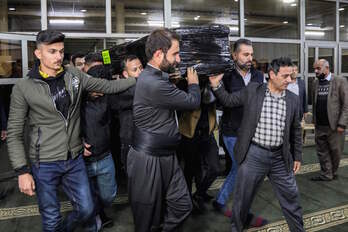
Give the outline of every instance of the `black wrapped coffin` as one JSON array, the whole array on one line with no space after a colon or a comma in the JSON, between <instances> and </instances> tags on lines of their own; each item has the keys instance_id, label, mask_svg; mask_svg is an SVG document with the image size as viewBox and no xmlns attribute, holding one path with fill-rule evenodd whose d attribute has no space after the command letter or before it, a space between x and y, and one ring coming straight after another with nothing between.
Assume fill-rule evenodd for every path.
<instances>
[{"instance_id":1,"label":"black wrapped coffin","mask_svg":"<svg viewBox=\"0 0 348 232\"><path fill-rule=\"evenodd\" d=\"M179 66L180 71L183 76L186 76L187 68L193 66L200 77L207 76L214 74L223 73L234 68L234 64L231 58L229 42L229 28L222 25L206 25L208 26L184 27L173 29L175 31L181 36L180 47L180 54L181 62ZM138 56L145 67L146 62L147 62L145 54L145 45L147 36L135 41L115 46L109 49L109 52L111 60L111 65L113 69L113 73L120 74L120 61L128 54L132 54Z\"/></svg>"}]
</instances>

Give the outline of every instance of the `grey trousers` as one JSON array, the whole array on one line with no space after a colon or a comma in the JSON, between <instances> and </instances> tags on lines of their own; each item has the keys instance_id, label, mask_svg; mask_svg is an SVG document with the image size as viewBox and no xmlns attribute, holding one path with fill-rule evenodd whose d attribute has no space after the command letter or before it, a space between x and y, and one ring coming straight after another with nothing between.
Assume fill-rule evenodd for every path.
<instances>
[{"instance_id":1,"label":"grey trousers","mask_svg":"<svg viewBox=\"0 0 348 232\"><path fill-rule=\"evenodd\" d=\"M282 209L283 214L287 222L291 232L300 232L304 231L302 213L302 209L299 203L299 195L293 171L287 172L281 152L281 148L278 152L271 152L251 144L248 152L246 158L240 166L237 173L232 214L232 232L238 231L239 232L243 231L247 216L257 191L262 184L266 175L267 175L272 185L278 200Z\"/></svg>"},{"instance_id":2,"label":"grey trousers","mask_svg":"<svg viewBox=\"0 0 348 232\"><path fill-rule=\"evenodd\" d=\"M332 180L334 175L336 175L339 167L340 159L342 155L344 146L344 133L339 133L336 131L331 130L329 126L316 126L315 131L315 138L317 153L319 159L321 170L321 175Z\"/></svg>"},{"instance_id":3,"label":"grey trousers","mask_svg":"<svg viewBox=\"0 0 348 232\"><path fill-rule=\"evenodd\" d=\"M168 156L153 156L134 150L132 147L129 152L127 162L128 184L128 192L133 215L136 232L161 232L178 231L181 225L190 213L192 209L192 202L182 170L179 164L175 153Z\"/></svg>"}]
</instances>

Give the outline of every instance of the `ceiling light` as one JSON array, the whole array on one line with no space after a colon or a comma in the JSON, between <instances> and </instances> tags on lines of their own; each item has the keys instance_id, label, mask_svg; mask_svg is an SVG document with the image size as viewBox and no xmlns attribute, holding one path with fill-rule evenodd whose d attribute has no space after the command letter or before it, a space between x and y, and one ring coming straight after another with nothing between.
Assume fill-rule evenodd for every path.
<instances>
[{"instance_id":1,"label":"ceiling light","mask_svg":"<svg viewBox=\"0 0 348 232\"><path fill-rule=\"evenodd\" d=\"M305 31L305 35L310 36L324 36L325 34L325 32L321 31Z\"/></svg>"},{"instance_id":2,"label":"ceiling light","mask_svg":"<svg viewBox=\"0 0 348 232\"><path fill-rule=\"evenodd\" d=\"M74 24L79 25L84 24L84 20L70 19L50 19L49 22L51 24Z\"/></svg>"},{"instance_id":3,"label":"ceiling light","mask_svg":"<svg viewBox=\"0 0 348 232\"><path fill-rule=\"evenodd\" d=\"M16 9L17 8L11 7L10 6L9 11L15 11Z\"/></svg>"},{"instance_id":4,"label":"ceiling light","mask_svg":"<svg viewBox=\"0 0 348 232\"><path fill-rule=\"evenodd\" d=\"M296 1L294 0L283 0L283 3L294 3Z\"/></svg>"},{"instance_id":5,"label":"ceiling light","mask_svg":"<svg viewBox=\"0 0 348 232\"><path fill-rule=\"evenodd\" d=\"M288 21L283 21L283 24L288 24Z\"/></svg>"},{"instance_id":6,"label":"ceiling light","mask_svg":"<svg viewBox=\"0 0 348 232\"><path fill-rule=\"evenodd\" d=\"M340 28L344 28L346 26L344 25L340 25Z\"/></svg>"},{"instance_id":7,"label":"ceiling light","mask_svg":"<svg viewBox=\"0 0 348 232\"><path fill-rule=\"evenodd\" d=\"M147 13L145 12L143 12L139 14L143 15L147 15Z\"/></svg>"},{"instance_id":8,"label":"ceiling light","mask_svg":"<svg viewBox=\"0 0 348 232\"><path fill-rule=\"evenodd\" d=\"M199 14L198 16L194 17L195 22L196 21L200 18Z\"/></svg>"},{"instance_id":9,"label":"ceiling light","mask_svg":"<svg viewBox=\"0 0 348 232\"><path fill-rule=\"evenodd\" d=\"M147 22L150 27L162 27L164 26L164 22L163 21L159 21L149 20ZM173 21L172 23L172 27L180 27L180 23L178 22Z\"/></svg>"},{"instance_id":10,"label":"ceiling light","mask_svg":"<svg viewBox=\"0 0 348 232\"><path fill-rule=\"evenodd\" d=\"M346 8L340 8L337 10L342 11L346 10L344 9Z\"/></svg>"},{"instance_id":11,"label":"ceiling light","mask_svg":"<svg viewBox=\"0 0 348 232\"><path fill-rule=\"evenodd\" d=\"M312 23L308 23L307 26L312 26L313 24Z\"/></svg>"},{"instance_id":12,"label":"ceiling light","mask_svg":"<svg viewBox=\"0 0 348 232\"><path fill-rule=\"evenodd\" d=\"M238 0L233 0L236 2L238 2Z\"/></svg>"},{"instance_id":13,"label":"ceiling light","mask_svg":"<svg viewBox=\"0 0 348 232\"><path fill-rule=\"evenodd\" d=\"M293 7L297 6L297 3L294 3L290 4L291 7Z\"/></svg>"},{"instance_id":14,"label":"ceiling light","mask_svg":"<svg viewBox=\"0 0 348 232\"><path fill-rule=\"evenodd\" d=\"M231 26L229 27L230 31L239 31L239 27L233 26Z\"/></svg>"},{"instance_id":15,"label":"ceiling light","mask_svg":"<svg viewBox=\"0 0 348 232\"><path fill-rule=\"evenodd\" d=\"M86 11L88 10L84 9L79 10L83 13L88 12Z\"/></svg>"}]
</instances>

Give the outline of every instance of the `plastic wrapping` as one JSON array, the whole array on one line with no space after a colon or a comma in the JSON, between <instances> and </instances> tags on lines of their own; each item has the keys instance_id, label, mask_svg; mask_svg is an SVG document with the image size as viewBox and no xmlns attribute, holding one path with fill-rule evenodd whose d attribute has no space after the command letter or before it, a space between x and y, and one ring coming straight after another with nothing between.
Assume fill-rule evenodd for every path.
<instances>
[{"instance_id":1,"label":"plastic wrapping","mask_svg":"<svg viewBox=\"0 0 348 232\"><path fill-rule=\"evenodd\" d=\"M180 54L181 62L179 66L180 71L183 76L186 76L187 68L193 66L200 77L208 76L213 74L222 73L233 68L234 64L231 58L229 42L229 28L222 25L206 25L208 26L186 27L173 29L181 36L180 47ZM115 46L109 49L113 71L113 73L120 73L120 63L126 54L133 54L139 57L144 66L146 64L145 47L147 36L135 41Z\"/></svg>"}]
</instances>

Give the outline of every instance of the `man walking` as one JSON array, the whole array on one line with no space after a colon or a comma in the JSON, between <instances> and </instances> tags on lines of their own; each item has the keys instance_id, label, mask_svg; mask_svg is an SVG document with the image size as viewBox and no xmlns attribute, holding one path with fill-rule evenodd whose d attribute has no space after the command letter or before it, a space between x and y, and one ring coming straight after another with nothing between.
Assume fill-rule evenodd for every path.
<instances>
[{"instance_id":1,"label":"man walking","mask_svg":"<svg viewBox=\"0 0 348 232\"><path fill-rule=\"evenodd\" d=\"M292 68L292 61L288 58L280 58L272 61L269 68L269 84L251 83L243 90L232 94L228 94L220 82L222 75L210 77L211 86L222 105L231 107L243 105L243 117L237 137L237 141L234 150L236 159L240 165L237 174L233 207L232 212L232 231L236 231L241 232L244 228L245 223L254 197L258 189L267 175L275 190L276 195L282 208L283 213L291 231L304 231L303 227L302 210L299 204L299 195L294 174L300 169L302 148L301 129L299 115L299 100L297 96L286 89L291 80Z\"/></svg>"},{"instance_id":2,"label":"man walking","mask_svg":"<svg viewBox=\"0 0 348 232\"><path fill-rule=\"evenodd\" d=\"M200 93L197 74L193 69L188 69L188 92L181 91L170 82L168 73L177 66L180 61L179 52L179 35L167 29L159 29L152 32L149 36L146 43L146 55L149 61L146 67L139 77L136 86L133 107L134 135L133 145L128 155L127 166L129 193L129 197L133 214L136 232L175 231L182 223L185 218L190 214L192 207L190 196L183 174L175 153L180 140L176 110L194 110L200 106Z\"/></svg>"},{"instance_id":3,"label":"man walking","mask_svg":"<svg viewBox=\"0 0 348 232\"><path fill-rule=\"evenodd\" d=\"M313 110L313 116L315 127L315 139L318 157L319 159L321 168L320 175L311 178L312 181L330 181L338 178L337 172L343 151L344 141L344 133L345 129L348 124L348 85L346 79L335 76L330 72L328 60L320 59L314 63L314 68L317 79L314 81L312 94Z\"/></svg>"},{"instance_id":4,"label":"man walking","mask_svg":"<svg viewBox=\"0 0 348 232\"><path fill-rule=\"evenodd\" d=\"M93 91L107 93L114 93L125 90L135 84L135 79L112 81L93 78L72 67L62 67L64 55L64 35L60 32L49 30L45 30L38 33L36 40L37 47L35 53L38 61L28 74L29 78L20 81L13 87L8 124L8 144L9 156L13 167L18 174L18 182L20 191L30 196L37 194L39 209L42 217L43 231L73 231L78 224L86 222L93 214L94 207L85 166L82 156L83 148L80 136L80 110L82 91ZM57 193L60 184L73 206L73 211L63 220L60 211L60 205ZM24 124L26 120L29 125L29 152L30 166L27 162L24 147ZM96 231L96 226L91 226L92 231Z\"/></svg>"}]
</instances>

